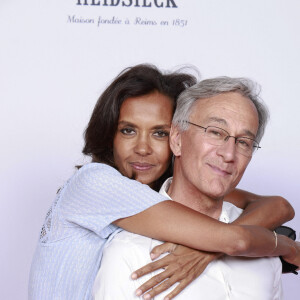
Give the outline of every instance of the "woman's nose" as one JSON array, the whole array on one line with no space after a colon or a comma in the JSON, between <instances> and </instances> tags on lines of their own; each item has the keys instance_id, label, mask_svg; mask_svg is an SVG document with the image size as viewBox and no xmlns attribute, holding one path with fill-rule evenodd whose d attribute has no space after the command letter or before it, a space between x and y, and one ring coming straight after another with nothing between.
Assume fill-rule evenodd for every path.
<instances>
[{"instance_id":1,"label":"woman's nose","mask_svg":"<svg viewBox=\"0 0 300 300\"><path fill-rule=\"evenodd\" d=\"M143 136L137 139L137 143L136 143L134 151L138 154L142 156L144 156L148 155L152 153L152 150L149 139L147 137Z\"/></svg>"}]
</instances>

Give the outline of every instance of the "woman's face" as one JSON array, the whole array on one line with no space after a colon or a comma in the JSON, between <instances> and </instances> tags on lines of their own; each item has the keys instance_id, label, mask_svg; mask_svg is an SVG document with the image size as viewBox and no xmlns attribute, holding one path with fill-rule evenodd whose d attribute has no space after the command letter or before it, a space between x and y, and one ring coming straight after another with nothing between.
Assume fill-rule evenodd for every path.
<instances>
[{"instance_id":1,"label":"woman's face","mask_svg":"<svg viewBox=\"0 0 300 300\"><path fill-rule=\"evenodd\" d=\"M123 175L137 180L145 184L152 186L157 179L165 172L169 165L171 157L171 152L169 146L169 135L173 111L173 104L170 98L157 92L154 92L147 95L129 98L124 101L121 107L117 130L114 139L113 146L114 160L117 167Z\"/></svg>"}]
</instances>

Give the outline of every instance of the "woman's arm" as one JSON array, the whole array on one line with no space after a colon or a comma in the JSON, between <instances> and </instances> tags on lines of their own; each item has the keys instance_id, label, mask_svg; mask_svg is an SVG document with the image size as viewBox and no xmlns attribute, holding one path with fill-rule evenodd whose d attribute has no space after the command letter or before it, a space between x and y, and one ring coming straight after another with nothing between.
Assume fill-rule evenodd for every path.
<instances>
[{"instance_id":1,"label":"woman's arm","mask_svg":"<svg viewBox=\"0 0 300 300\"><path fill-rule=\"evenodd\" d=\"M158 269L162 269L169 270L163 272L144 283L139 289L142 293L148 292L152 298L176 282L179 282L175 289L168 295L170 299L172 298L185 288L189 283L199 276L210 262L222 256L222 253L209 252L205 252L170 243L166 243L152 249L151 253L154 259L164 253L169 252L167 256L141 268L134 273L135 277L139 278ZM294 217L294 210L287 200L278 196L260 196L242 190L236 189L226 197L226 201L230 202L241 208L245 209L241 216L233 222L234 224L257 225L271 229L273 229Z\"/></svg>"},{"instance_id":2,"label":"woman's arm","mask_svg":"<svg viewBox=\"0 0 300 300\"><path fill-rule=\"evenodd\" d=\"M256 225L264 227L273 230L277 227L290 220L294 217L295 213L293 208L287 200L282 197L278 196L265 196L257 195L240 189L236 189L226 196L224 200L231 203L240 208L244 209L244 211L240 217L234 222L235 224L252 225Z\"/></svg>"},{"instance_id":3,"label":"woman's arm","mask_svg":"<svg viewBox=\"0 0 300 300\"><path fill-rule=\"evenodd\" d=\"M71 180L64 191L64 200L60 204L60 208L68 222L87 228L104 237L110 233L111 228L109 224L113 223L129 231L158 239L177 243L201 250L228 253L234 253L240 246L240 235L242 231L241 226L229 226L177 203L168 200L163 196L153 191L147 186L123 176L116 170L106 165L95 163L81 168ZM82 218L83 215L90 218ZM256 255L260 255L259 249ZM261 255L266 255L264 251Z\"/></svg>"},{"instance_id":4,"label":"woman's arm","mask_svg":"<svg viewBox=\"0 0 300 300\"><path fill-rule=\"evenodd\" d=\"M243 225L225 224L193 210L173 201L165 201L149 208L140 213L133 216L115 221L115 224L129 231L154 238L160 240L166 240L175 243L185 245L192 248L206 251L217 252L221 252L233 256L248 256L255 257L268 256L291 255L296 251L295 246L290 239L282 237L278 240L278 244L275 250L275 238L273 232L258 226Z\"/></svg>"},{"instance_id":5,"label":"woman's arm","mask_svg":"<svg viewBox=\"0 0 300 300\"><path fill-rule=\"evenodd\" d=\"M170 300L178 294L190 283L201 274L208 264L215 259L223 255L221 253L197 251L183 246L168 243L160 246L152 250L152 255L156 257L165 252L164 247L170 246L174 250L166 249L171 253L164 258L147 265L138 270L134 274L135 278L141 277L155 270L163 268L167 270L152 278L139 287L137 293L142 294L148 291L149 296L154 297L177 282L179 283L173 291L168 296ZM226 197L225 201L228 201L245 210L239 218L233 223L248 225L253 224L262 226L271 229L273 229L294 217L294 210L287 200L278 196L260 196L242 190L236 189ZM293 254L293 250L288 252ZM293 263L297 265L297 260Z\"/></svg>"},{"instance_id":6,"label":"woman's arm","mask_svg":"<svg viewBox=\"0 0 300 300\"><path fill-rule=\"evenodd\" d=\"M235 225L227 225L170 200L164 201L165 197L153 191L147 186L125 177L111 167L101 164L89 164L78 171L63 191L64 199L60 204L60 208L69 223L78 225L94 231L101 236L106 237L110 232L109 224L113 223L129 231L158 239L185 245L194 248L207 251L223 252L229 255L240 252L240 255L261 256L268 255L265 248L261 249L257 241L258 233L250 242L249 247L252 249L256 248L256 252L252 250L243 251L244 242L249 240L245 234L251 230ZM268 240L268 231L257 228L264 242ZM90 218L82 218L83 215ZM273 239L271 233L269 239Z\"/></svg>"}]
</instances>

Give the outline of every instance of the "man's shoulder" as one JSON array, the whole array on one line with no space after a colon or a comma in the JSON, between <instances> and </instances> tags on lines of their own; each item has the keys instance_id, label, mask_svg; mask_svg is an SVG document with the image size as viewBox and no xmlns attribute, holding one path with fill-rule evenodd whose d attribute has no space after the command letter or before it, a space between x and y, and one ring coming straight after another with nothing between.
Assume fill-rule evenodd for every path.
<instances>
[{"instance_id":1,"label":"man's shoulder","mask_svg":"<svg viewBox=\"0 0 300 300\"><path fill-rule=\"evenodd\" d=\"M136 234L124 230L116 234L115 234L111 241L106 244L103 251L103 261L109 261L113 260L115 264L127 265L133 271L146 264L151 262L150 256L149 254L152 248L162 243L161 242L148 237Z\"/></svg>"},{"instance_id":2,"label":"man's shoulder","mask_svg":"<svg viewBox=\"0 0 300 300\"><path fill-rule=\"evenodd\" d=\"M106 247L122 247L122 249L129 248L139 248L143 249L145 248L149 249L149 248L152 244L154 240L148 237L133 233L129 232L125 230L123 230L114 235L113 239L108 243L107 243Z\"/></svg>"}]
</instances>

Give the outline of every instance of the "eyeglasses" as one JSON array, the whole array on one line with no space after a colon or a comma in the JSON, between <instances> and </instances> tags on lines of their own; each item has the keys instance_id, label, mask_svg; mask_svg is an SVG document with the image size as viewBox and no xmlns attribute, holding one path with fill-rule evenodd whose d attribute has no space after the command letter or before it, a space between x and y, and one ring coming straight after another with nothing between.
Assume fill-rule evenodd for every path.
<instances>
[{"instance_id":1,"label":"eyeglasses","mask_svg":"<svg viewBox=\"0 0 300 300\"><path fill-rule=\"evenodd\" d=\"M256 150L260 148L259 143L253 139L246 137L236 137L232 136L225 130L221 128L213 126L204 127L194 123L187 121L184 120L183 122L196 126L203 129L204 131L204 136L207 142L213 145L220 146L226 143L230 137L234 138L237 152L238 152L243 155L249 157L253 156L252 155L255 151Z\"/></svg>"},{"instance_id":2,"label":"eyeglasses","mask_svg":"<svg viewBox=\"0 0 300 300\"><path fill-rule=\"evenodd\" d=\"M277 228L276 227L275 232L278 234L284 235L288 237L293 240L296 240L296 232L292 228L285 226L281 226ZM298 275L299 274L295 271L298 269L298 266L291 264L287 262L280 256L280 259L282 263L282 273L292 273L296 275Z\"/></svg>"}]
</instances>

